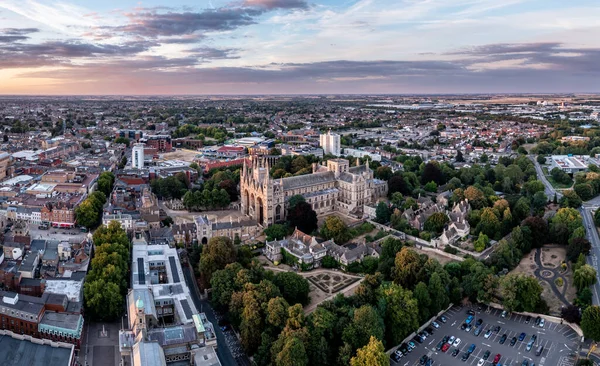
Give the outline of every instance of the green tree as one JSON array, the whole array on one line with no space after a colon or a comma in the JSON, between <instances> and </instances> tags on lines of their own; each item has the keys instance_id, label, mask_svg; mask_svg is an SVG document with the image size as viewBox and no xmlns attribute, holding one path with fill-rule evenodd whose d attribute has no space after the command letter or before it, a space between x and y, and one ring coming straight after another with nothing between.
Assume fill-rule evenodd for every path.
<instances>
[{"instance_id":1,"label":"green tree","mask_svg":"<svg viewBox=\"0 0 600 366\"><path fill-rule=\"evenodd\" d=\"M379 288L380 297L385 305L385 314L384 319L386 326L386 339L388 344L398 344L407 336L413 332L418 328L419 324L418 314L419 314L417 301L413 297L411 292L395 284L388 284Z\"/></svg>"},{"instance_id":2,"label":"green tree","mask_svg":"<svg viewBox=\"0 0 600 366\"><path fill-rule=\"evenodd\" d=\"M309 295L309 285L308 281L298 274L291 272L281 272L274 275L273 282L279 289L283 297L291 304L295 304L299 303L303 305L307 304L309 300L308 293Z\"/></svg>"},{"instance_id":3,"label":"green tree","mask_svg":"<svg viewBox=\"0 0 600 366\"><path fill-rule=\"evenodd\" d=\"M309 234L316 230L318 226L318 220L316 212L313 210L311 205L305 202L300 202L294 207L289 209L287 217L288 221L290 227L296 228L305 233Z\"/></svg>"},{"instance_id":4,"label":"green tree","mask_svg":"<svg viewBox=\"0 0 600 366\"><path fill-rule=\"evenodd\" d=\"M279 329L283 329L286 323L288 315L289 304L284 298L280 297L277 297L270 299L267 305L266 318L267 323Z\"/></svg>"},{"instance_id":5,"label":"green tree","mask_svg":"<svg viewBox=\"0 0 600 366\"><path fill-rule=\"evenodd\" d=\"M468 199L470 204L473 209L480 209L486 206L487 201L483 192L477 188L473 186L469 186L464 192L464 198Z\"/></svg>"},{"instance_id":6,"label":"green tree","mask_svg":"<svg viewBox=\"0 0 600 366\"><path fill-rule=\"evenodd\" d=\"M407 247L403 247L397 254L395 260L395 267L393 277L395 282L406 288L412 288L416 285L418 277L422 264L419 254L413 250Z\"/></svg>"},{"instance_id":7,"label":"green tree","mask_svg":"<svg viewBox=\"0 0 600 366\"><path fill-rule=\"evenodd\" d=\"M431 316L429 310L431 306L431 298L428 289L427 285L423 282L419 282L416 286L413 293L414 297L418 301L419 318L419 322L423 323L428 320Z\"/></svg>"},{"instance_id":8,"label":"green tree","mask_svg":"<svg viewBox=\"0 0 600 366\"><path fill-rule=\"evenodd\" d=\"M597 342L600 341L600 306L589 306L583 311L581 323L581 327L585 337L592 340Z\"/></svg>"},{"instance_id":9,"label":"green tree","mask_svg":"<svg viewBox=\"0 0 600 366\"><path fill-rule=\"evenodd\" d=\"M293 209L298 204L302 202L306 202L305 198L301 195L295 195L291 197L290 198L288 202L288 207L289 209Z\"/></svg>"},{"instance_id":10,"label":"green tree","mask_svg":"<svg viewBox=\"0 0 600 366\"><path fill-rule=\"evenodd\" d=\"M371 305L364 305L354 311L354 315L351 324L344 329L343 334L343 341L352 345L353 349L356 349L364 346L369 342L369 338L374 336L379 339L383 339L385 327L383 323L383 319L379 316L378 312Z\"/></svg>"},{"instance_id":11,"label":"green tree","mask_svg":"<svg viewBox=\"0 0 600 366\"><path fill-rule=\"evenodd\" d=\"M84 285L84 291L85 305L87 310L87 314L98 320L110 321L116 319L122 314L123 310L124 299L121 295L120 289L118 285L111 282L107 282L103 279L96 279L91 281L86 281Z\"/></svg>"},{"instance_id":12,"label":"green tree","mask_svg":"<svg viewBox=\"0 0 600 366\"><path fill-rule=\"evenodd\" d=\"M429 284L428 289L430 296L431 300L430 311L432 315L439 313L440 311L444 309L449 305L449 301L446 289L439 274L436 272L431 275L429 280Z\"/></svg>"},{"instance_id":13,"label":"green tree","mask_svg":"<svg viewBox=\"0 0 600 366\"><path fill-rule=\"evenodd\" d=\"M591 265L585 264L574 271L573 276L573 283L578 290L589 287L595 283L597 279L596 275L596 271Z\"/></svg>"},{"instance_id":14,"label":"green tree","mask_svg":"<svg viewBox=\"0 0 600 366\"><path fill-rule=\"evenodd\" d=\"M565 208L572 208L576 209L580 207L582 204L582 200L577 193L573 190L565 190L567 191L563 191L563 196L559 201L560 207Z\"/></svg>"},{"instance_id":15,"label":"green tree","mask_svg":"<svg viewBox=\"0 0 600 366\"><path fill-rule=\"evenodd\" d=\"M119 144L125 144L127 148L128 147L130 146L130 140L127 138L123 137L119 137L114 140L114 143Z\"/></svg>"},{"instance_id":16,"label":"green tree","mask_svg":"<svg viewBox=\"0 0 600 366\"><path fill-rule=\"evenodd\" d=\"M390 366L390 361L385 352L382 342L375 337L371 336L368 344L364 347L357 350L357 355L350 360L350 366Z\"/></svg>"},{"instance_id":17,"label":"green tree","mask_svg":"<svg viewBox=\"0 0 600 366\"><path fill-rule=\"evenodd\" d=\"M583 238L576 238L571 240L567 247L567 251L566 256L568 260L572 262L576 262L580 255L583 254L586 256L588 255L591 249L591 243L587 239Z\"/></svg>"},{"instance_id":18,"label":"green tree","mask_svg":"<svg viewBox=\"0 0 600 366\"><path fill-rule=\"evenodd\" d=\"M543 289L539 283L534 277L522 275L509 274L500 280L500 289L503 300L503 305L506 310L511 311L521 311L534 312L540 303L541 295Z\"/></svg>"},{"instance_id":19,"label":"green tree","mask_svg":"<svg viewBox=\"0 0 600 366\"><path fill-rule=\"evenodd\" d=\"M212 237L209 241L202 253L199 266L199 271L201 274L202 281L204 285L210 284L213 273L218 270L225 268L227 264L235 262L237 257L237 251L230 238L226 237Z\"/></svg>"},{"instance_id":20,"label":"green tree","mask_svg":"<svg viewBox=\"0 0 600 366\"><path fill-rule=\"evenodd\" d=\"M309 364L307 353L304 344L300 338L296 337L291 337L286 340L281 351L276 355L275 362L275 366L305 366Z\"/></svg>"},{"instance_id":21,"label":"green tree","mask_svg":"<svg viewBox=\"0 0 600 366\"><path fill-rule=\"evenodd\" d=\"M273 224L264 230L264 234L266 235L266 240L271 241L284 239L287 234L287 228L285 225L277 224Z\"/></svg>"},{"instance_id":22,"label":"green tree","mask_svg":"<svg viewBox=\"0 0 600 366\"><path fill-rule=\"evenodd\" d=\"M446 214L442 212L436 212L429 216L426 220L424 226L424 230L438 234L441 233L450 220Z\"/></svg>"},{"instance_id":23,"label":"green tree","mask_svg":"<svg viewBox=\"0 0 600 366\"><path fill-rule=\"evenodd\" d=\"M350 233L347 226L341 218L337 216L328 216L325 221L321 229L321 236L327 239L333 239L338 244L343 244L348 241L351 237Z\"/></svg>"},{"instance_id":24,"label":"green tree","mask_svg":"<svg viewBox=\"0 0 600 366\"><path fill-rule=\"evenodd\" d=\"M480 232L478 237L477 240L473 243L475 251L480 252L482 252L486 248L489 243L489 239L487 235L486 235L482 232Z\"/></svg>"},{"instance_id":25,"label":"green tree","mask_svg":"<svg viewBox=\"0 0 600 366\"><path fill-rule=\"evenodd\" d=\"M500 222L498 218L492 209L487 207L482 210L480 220L477 226L477 231L486 235L493 238L499 236Z\"/></svg>"},{"instance_id":26,"label":"green tree","mask_svg":"<svg viewBox=\"0 0 600 366\"><path fill-rule=\"evenodd\" d=\"M75 208L75 216L78 224L87 228L93 228L97 226L99 222L100 218L100 213L94 205L92 201L86 198L80 205Z\"/></svg>"},{"instance_id":27,"label":"green tree","mask_svg":"<svg viewBox=\"0 0 600 366\"><path fill-rule=\"evenodd\" d=\"M379 223L384 224L389 222L391 216L391 212L389 206L384 202L379 202L376 207L376 216L375 221Z\"/></svg>"}]
</instances>

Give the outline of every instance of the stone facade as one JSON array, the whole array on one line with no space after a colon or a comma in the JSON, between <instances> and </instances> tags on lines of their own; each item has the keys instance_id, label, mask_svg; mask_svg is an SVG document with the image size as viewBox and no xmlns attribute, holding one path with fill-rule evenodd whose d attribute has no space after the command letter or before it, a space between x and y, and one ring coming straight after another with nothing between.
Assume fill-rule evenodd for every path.
<instances>
[{"instance_id":1,"label":"stone facade","mask_svg":"<svg viewBox=\"0 0 600 366\"><path fill-rule=\"evenodd\" d=\"M253 157L250 165L244 164L240 181L241 201L241 208L242 212L263 227L285 220L288 202L293 195L302 195L318 215L327 214L334 212L362 217L364 205L375 202L378 198L387 194L387 182L374 178L372 170L366 165L349 166L349 161L344 159L331 159L327 161L326 166L313 164L313 174L278 179L274 179L269 176L269 165L268 161L259 157Z\"/></svg>"}]
</instances>

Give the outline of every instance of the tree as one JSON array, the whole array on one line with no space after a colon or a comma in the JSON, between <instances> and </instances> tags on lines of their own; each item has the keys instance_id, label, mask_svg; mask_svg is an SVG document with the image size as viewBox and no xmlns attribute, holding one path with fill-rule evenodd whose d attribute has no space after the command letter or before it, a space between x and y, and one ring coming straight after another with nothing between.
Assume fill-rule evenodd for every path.
<instances>
[{"instance_id":1,"label":"tree","mask_svg":"<svg viewBox=\"0 0 600 366\"><path fill-rule=\"evenodd\" d=\"M506 310L511 311L520 311L535 312L540 302L540 297L543 289L536 279L534 277L522 275L509 274L500 280L500 289L503 300L503 305Z\"/></svg>"},{"instance_id":2,"label":"tree","mask_svg":"<svg viewBox=\"0 0 600 366\"><path fill-rule=\"evenodd\" d=\"M560 207L567 208L579 208L582 204L582 200L577 193L573 190L567 190L563 192L563 196L559 201Z\"/></svg>"},{"instance_id":3,"label":"tree","mask_svg":"<svg viewBox=\"0 0 600 366\"><path fill-rule=\"evenodd\" d=\"M596 226L600 226L600 208L596 210L594 214L594 222Z\"/></svg>"},{"instance_id":4,"label":"tree","mask_svg":"<svg viewBox=\"0 0 600 366\"><path fill-rule=\"evenodd\" d=\"M86 198L80 205L75 208L75 216L78 224L87 228L93 228L97 226L99 222L100 218L100 213L94 205L92 201Z\"/></svg>"},{"instance_id":5,"label":"tree","mask_svg":"<svg viewBox=\"0 0 600 366\"><path fill-rule=\"evenodd\" d=\"M542 155L538 155L536 159L538 163L543 165L544 164L546 163L546 158Z\"/></svg>"},{"instance_id":6,"label":"tree","mask_svg":"<svg viewBox=\"0 0 600 366\"><path fill-rule=\"evenodd\" d=\"M421 268L422 264L421 258L417 252L404 246L396 256L395 261L395 267L393 276L395 282L406 288L413 288L417 282L417 277Z\"/></svg>"},{"instance_id":7,"label":"tree","mask_svg":"<svg viewBox=\"0 0 600 366\"><path fill-rule=\"evenodd\" d=\"M459 149L455 158L456 163L457 162L463 162L465 161L462 153Z\"/></svg>"},{"instance_id":8,"label":"tree","mask_svg":"<svg viewBox=\"0 0 600 366\"><path fill-rule=\"evenodd\" d=\"M576 262L580 255L581 254L588 255L591 249L591 243L587 239L583 238L576 238L571 240L569 244L567 245L566 254L567 259L572 262Z\"/></svg>"},{"instance_id":9,"label":"tree","mask_svg":"<svg viewBox=\"0 0 600 366\"><path fill-rule=\"evenodd\" d=\"M328 216L325 221L322 227L320 232L321 236L327 239L333 239L338 244L342 244L348 241L351 237L347 226L341 218L337 216Z\"/></svg>"},{"instance_id":10,"label":"tree","mask_svg":"<svg viewBox=\"0 0 600 366\"><path fill-rule=\"evenodd\" d=\"M436 212L429 216L426 220L424 226L424 230L438 234L441 233L450 220L446 214L442 212Z\"/></svg>"},{"instance_id":11,"label":"tree","mask_svg":"<svg viewBox=\"0 0 600 366\"><path fill-rule=\"evenodd\" d=\"M202 276L204 285L207 285L211 283L211 278L214 272L224 268L228 264L235 262L237 257L237 251L230 238L226 237L214 237L209 240L208 244L204 249L201 257L199 270Z\"/></svg>"},{"instance_id":12,"label":"tree","mask_svg":"<svg viewBox=\"0 0 600 366\"><path fill-rule=\"evenodd\" d=\"M548 199L546 195L543 191L537 191L533 196L532 204L535 210L539 210L545 207L548 201Z\"/></svg>"},{"instance_id":13,"label":"tree","mask_svg":"<svg viewBox=\"0 0 600 366\"><path fill-rule=\"evenodd\" d=\"M486 248L489 243L489 239L487 235L486 235L482 232L480 232L477 240L473 243L475 251L480 252L482 252Z\"/></svg>"},{"instance_id":14,"label":"tree","mask_svg":"<svg viewBox=\"0 0 600 366\"><path fill-rule=\"evenodd\" d=\"M421 178L422 184L426 184L432 181L439 185L444 183L443 175L437 162L430 162L425 165Z\"/></svg>"},{"instance_id":15,"label":"tree","mask_svg":"<svg viewBox=\"0 0 600 366\"><path fill-rule=\"evenodd\" d=\"M573 276L573 283L578 290L582 290L583 288L587 288L595 283L597 279L596 275L596 271L591 265L585 264L574 271Z\"/></svg>"},{"instance_id":16,"label":"tree","mask_svg":"<svg viewBox=\"0 0 600 366\"><path fill-rule=\"evenodd\" d=\"M391 197L394 193L399 192L405 195L410 194L412 190L408 185L403 176L404 175L393 175L388 181L388 196Z\"/></svg>"},{"instance_id":17,"label":"tree","mask_svg":"<svg viewBox=\"0 0 600 366\"><path fill-rule=\"evenodd\" d=\"M365 346L369 341L369 337L375 337L379 339L383 339L385 326L384 325L383 320L375 309L370 305L364 305L354 311L354 316L350 325L343 330L343 341L351 345L353 349L356 349Z\"/></svg>"},{"instance_id":18,"label":"tree","mask_svg":"<svg viewBox=\"0 0 600 366\"><path fill-rule=\"evenodd\" d=\"M270 299L267 305L266 318L267 323L279 329L283 329L287 321L289 305L285 299L281 297L276 297Z\"/></svg>"},{"instance_id":19,"label":"tree","mask_svg":"<svg viewBox=\"0 0 600 366\"><path fill-rule=\"evenodd\" d=\"M573 188L575 192L581 199L586 201L594 197L594 190L591 184L587 183L582 183L578 184L575 184Z\"/></svg>"},{"instance_id":20,"label":"tree","mask_svg":"<svg viewBox=\"0 0 600 366\"><path fill-rule=\"evenodd\" d=\"M301 195L295 195L291 197L290 198L288 202L288 208L291 209L295 208L297 204L301 203L302 202L306 202L305 198Z\"/></svg>"},{"instance_id":21,"label":"tree","mask_svg":"<svg viewBox=\"0 0 600 366\"><path fill-rule=\"evenodd\" d=\"M225 269L215 271L212 275L210 282L212 290L211 295L211 301L214 306L221 309L226 309L229 305L233 292L236 290L235 285L235 281L238 271L241 270L241 266L235 262L226 266Z\"/></svg>"},{"instance_id":22,"label":"tree","mask_svg":"<svg viewBox=\"0 0 600 366\"><path fill-rule=\"evenodd\" d=\"M416 286L413 293L414 297L417 301L419 310L419 322L422 323L428 320L431 316L429 309L431 305L431 300L429 291L427 285L423 282L419 282Z\"/></svg>"},{"instance_id":23,"label":"tree","mask_svg":"<svg viewBox=\"0 0 600 366\"><path fill-rule=\"evenodd\" d=\"M390 167L384 166L380 166L375 170L374 175L375 178L387 181L393 176L393 173Z\"/></svg>"},{"instance_id":24,"label":"tree","mask_svg":"<svg viewBox=\"0 0 600 366\"><path fill-rule=\"evenodd\" d=\"M118 285L114 283L105 281L106 280L100 278L91 281L89 280L84 283L84 291L85 305L87 310L87 314L98 320L112 320L117 318L122 314L124 299L121 295L120 289Z\"/></svg>"},{"instance_id":25,"label":"tree","mask_svg":"<svg viewBox=\"0 0 600 366\"><path fill-rule=\"evenodd\" d=\"M436 314L447 307L449 303L449 301L446 289L439 274L436 272L431 275L429 280L429 284L428 288L431 300L431 306L430 311L432 315Z\"/></svg>"},{"instance_id":26,"label":"tree","mask_svg":"<svg viewBox=\"0 0 600 366\"><path fill-rule=\"evenodd\" d=\"M130 146L130 140L127 138L123 137L119 137L114 140L114 143L119 144L125 144L127 148L128 147Z\"/></svg>"},{"instance_id":27,"label":"tree","mask_svg":"<svg viewBox=\"0 0 600 366\"><path fill-rule=\"evenodd\" d=\"M549 239L548 232L548 223L543 218L536 216L530 216L525 219L522 223L522 229L528 228L530 232L531 236L531 247L540 247L544 244L548 243Z\"/></svg>"},{"instance_id":28,"label":"tree","mask_svg":"<svg viewBox=\"0 0 600 366\"><path fill-rule=\"evenodd\" d=\"M438 188L437 184L434 182L432 181L424 185L424 190L428 192L437 192L437 188Z\"/></svg>"},{"instance_id":29,"label":"tree","mask_svg":"<svg viewBox=\"0 0 600 366\"><path fill-rule=\"evenodd\" d=\"M283 297L291 304L295 304L299 303L303 305L308 304L309 298L308 296L309 292L309 285L308 281L298 274L291 272L281 272L274 275L273 282L279 289Z\"/></svg>"},{"instance_id":30,"label":"tree","mask_svg":"<svg viewBox=\"0 0 600 366\"><path fill-rule=\"evenodd\" d=\"M287 234L287 229L285 225L277 224L273 224L264 230L264 234L266 235L266 240L270 241L283 239Z\"/></svg>"},{"instance_id":31,"label":"tree","mask_svg":"<svg viewBox=\"0 0 600 366\"><path fill-rule=\"evenodd\" d=\"M390 361L385 352L382 342L372 335L368 344L362 348L357 350L357 355L351 359L350 364L352 366L390 366Z\"/></svg>"},{"instance_id":32,"label":"tree","mask_svg":"<svg viewBox=\"0 0 600 366\"><path fill-rule=\"evenodd\" d=\"M581 327L583 331L585 337L597 342L600 341L600 306L590 306L583 312L581 322Z\"/></svg>"},{"instance_id":33,"label":"tree","mask_svg":"<svg viewBox=\"0 0 600 366\"><path fill-rule=\"evenodd\" d=\"M492 209L487 207L482 210L480 221L477 227L477 231L486 235L490 237L494 237L499 236L500 222L498 218Z\"/></svg>"},{"instance_id":34,"label":"tree","mask_svg":"<svg viewBox=\"0 0 600 366\"><path fill-rule=\"evenodd\" d=\"M483 192L477 188L473 186L469 186L464 192L464 198L468 199L470 204L473 209L480 209L484 207L487 203L486 199Z\"/></svg>"},{"instance_id":35,"label":"tree","mask_svg":"<svg viewBox=\"0 0 600 366\"><path fill-rule=\"evenodd\" d=\"M578 325L581 321L581 315L579 307L574 305L570 305L561 309L561 317L568 322L573 323L577 323Z\"/></svg>"},{"instance_id":36,"label":"tree","mask_svg":"<svg viewBox=\"0 0 600 366\"><path fill-rule=\"evenodd\" d=\"M389 222L391 216L391 212L389 206L384 202L379 202L376 207L376 216L375 221L379 223L384 224Z\"/></svg>"},{"instance_id":37,"label":"tree","mask_svg":"<svg viewBox=\"0 0 600 366\"><path fill-rule=\"evenodd\" d=\"M298 228L302 232L309 234L316 230L318 227L318 220L316 212L313 210L311 205L305 202L300 202L294 207L289 209L288 216L287 216L290 227Z\"/></svg>"},{"instance_id":38,"label":"tree","mask_svg":"<svg viewBox=\"0 0 600 366\"><path fill-rule=\"evenodd\" d=\"M281 351L276 355L275 362L275 366L305 366L309 364L308 358L304 344L300 338L296 337L289 337L285 342Z\"/></svg>"},{"instance_id":39,"label":"tree","mask_svg":"<svg viewBox=\"0 0 600 366\"><path fill-rule=\"evenodd\" d=\"M550 224L550 232L557 243L565 245L567 244L569 239L576 229L583 226L582 217L576 209L572 208L560 208L552 218Z\"/></svg>"},{"instance_id":40,"label":"tree","mask_svg":"<svg viewBox=\"0 0 600 366\"><path fill-rule=\"evenodd\" d=\"M411 292L395 284L388 284L379 288L379 296L384 304L385 314L384 319L386 326L386 336L387 344L398 344L407 336L416 330L419 325L418 313L419 314L417 301L413 297Z\"/></svg>"}]
</instances>

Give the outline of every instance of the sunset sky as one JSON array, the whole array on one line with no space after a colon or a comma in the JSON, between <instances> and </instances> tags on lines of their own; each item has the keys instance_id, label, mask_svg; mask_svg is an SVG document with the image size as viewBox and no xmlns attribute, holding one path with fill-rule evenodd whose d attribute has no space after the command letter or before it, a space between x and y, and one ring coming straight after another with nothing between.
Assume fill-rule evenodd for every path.
<instances>
[{"instance_id":1,"label":"sunset sky","mask_svg":"<svg viewBox=\"0 0 600 366\"><path fill-rule=\"evenodd\" d=\"M600 1L596 0L200 0L193 1L171 0L132 1L104 0L0 0L0 94L283 94L352 93L600 92Z\"/></svg>"}]
</instances>

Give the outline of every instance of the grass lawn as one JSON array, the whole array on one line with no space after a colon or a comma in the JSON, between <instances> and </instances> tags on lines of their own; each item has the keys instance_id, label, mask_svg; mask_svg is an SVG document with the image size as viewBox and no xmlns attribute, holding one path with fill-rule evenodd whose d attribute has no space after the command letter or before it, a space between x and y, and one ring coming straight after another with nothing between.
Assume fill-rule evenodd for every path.
<instances>
[{"instance_id":1,"label":"grass lawn","mask_svg":"<svg viewBox=\"0 0 600 366\"><path fill-rule=\"evenodd\" d=\"M572 180L569 184L559 183L554 180L552 176L546 176L547 179L555 189L567 189L572 187L573 183Z\"/></svg>"}]
</instances>

